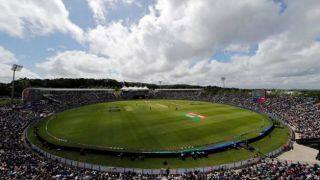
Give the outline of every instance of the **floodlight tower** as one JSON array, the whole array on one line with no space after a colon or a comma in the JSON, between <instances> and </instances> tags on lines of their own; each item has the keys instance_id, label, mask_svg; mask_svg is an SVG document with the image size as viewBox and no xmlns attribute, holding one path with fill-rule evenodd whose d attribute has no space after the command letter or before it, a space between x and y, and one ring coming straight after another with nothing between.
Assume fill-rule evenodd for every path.
<instances>
[{"instance_id":1,"label":"floodlight tower","mask_svg":"<svg viewBox=\"0 0 320 180\"><path fill-rule=\"evenodd\" d=\"M162 81L160 79L159 84L160 87L162 85Z\"/></svg>"},{"instance_id":2,"label":"floodlight tower","mask_svg":"<svg viewBox=\"0 0 320 180\"><path fill-rule=\"evenodd\" d=\"M13 107L14 92L14 87L15 83L14 85L15 79L15 75L16 71L18 72L22 70L23 66L15 64L14 63L11 69L13 72L12 86L11 89L12 87L11 96L11 106Z\"/></svg>"},{"instance_id":3,"label":"floodlight tower","mask_svg":"<svg viewBox=\"0 0 320 180\"><path fill-rule=\"evenodd\" d=\"M225 88L225 85L226 77L221 77L222 85L223 83L223 88Z\"/></svg>"}]
</instances>

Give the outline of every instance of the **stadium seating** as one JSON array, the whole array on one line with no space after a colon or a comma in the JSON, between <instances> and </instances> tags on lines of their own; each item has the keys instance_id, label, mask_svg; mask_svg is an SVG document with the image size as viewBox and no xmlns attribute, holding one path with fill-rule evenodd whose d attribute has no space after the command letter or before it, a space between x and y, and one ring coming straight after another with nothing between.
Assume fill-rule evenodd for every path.
<instances>
[{"instance_id":1,"label":"stadium seating","mask_svg":"<svg viewBox=\"0 0 320 180\"><path fill-rule=\"evenodd\" d=\"M180 174L162 174L152 175L129 172L124 173L108 172L99 172L91 170L67 166L51 160L46 159L39 155L32 152L23 137L25 128L31 123L37 120L46 114L62 111L72 107L101 102L118 100L113 94L99 93L98 92L82 93L61 92L53 94L48 98L43 101L12 109L7 106L0 107L0 178L9 179L111 179L161 179L165 176L169 179L246 179L250 178L263 179L319 179L320 175L320 169L319 165L313 165L302 163L297 163L283 162L275 160L273 161L262 159L255 165L237 170L232 170L225 169L215 170L204 173L197 171L188 172ZM292 126L300 139L309 139L320 138L320 107L314 103L313 99L301 97L285 96L271 97L264 103L254 103L249 95L231 94L224 94L218 95L207 93L203 93L188 91L162 91L154 94L151 98L162 99L178 99L201 100L229 104L250 109L256 111L261 111L276 115Z\"/></svg>"}]
</instances>

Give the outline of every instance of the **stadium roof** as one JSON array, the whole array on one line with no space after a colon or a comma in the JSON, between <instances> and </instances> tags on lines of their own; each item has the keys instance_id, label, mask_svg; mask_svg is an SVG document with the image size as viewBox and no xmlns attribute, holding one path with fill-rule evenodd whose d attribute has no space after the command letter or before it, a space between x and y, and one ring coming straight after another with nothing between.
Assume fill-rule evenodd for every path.
<instances>
[{"instance_id":1,"label":"stadium roof","mask_svg":"<svg viewBox=\"0 0 320 180\"><path fill-rule=\"evenodd\" d=\"M125 86L120 89L123 91L145 91L149 90L149 88L145 86L146 87L135 87L137 86L131 87L127 87Z\"/></svg>"},{"instance_id":2,"label":"stadium roof","mask_svg":"<svg viewBox=\"0 0 320 180\"><path fill-rule=\"evenodd\" d=\"M155 91L200 91L203 89L198 89L200 88L196 89L155 89Z\"/></svg>"},{"instance_id":3,"label":"stadium roof","mask_svg":"<svg viewBox=\"0 0 320 180\"><path fill-rule=\"evenodd\" d=\"M39 88L34 88L30 87L32 88L25 88L27 89L43 91L115 91L114 89L100 88L45 88L37 87ZM145 86L146 87L124 87L120 89L123 91L148 91L149 89L149 88ZM196 89L155 89L155 91L200 91L203 89L197 88L199 89L194 88Z\"/></svg>"},{"instance_id":4,"label":"stadium roof","mask_svg":"<svg viewBox=\"0 0 320 180\"><path fill-rule=\"evenodd\" d=\"M114 89L98 88L26 88L29 89L44 91L114 91Z\"/></svg>"}]
</instances>

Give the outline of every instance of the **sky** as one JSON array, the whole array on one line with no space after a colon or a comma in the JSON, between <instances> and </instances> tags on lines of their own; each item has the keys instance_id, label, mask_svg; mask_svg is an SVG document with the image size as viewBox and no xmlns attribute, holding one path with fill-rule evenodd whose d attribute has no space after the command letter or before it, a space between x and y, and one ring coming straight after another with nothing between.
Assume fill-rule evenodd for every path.
<instances>
[{"instance_id":1,"label":"sky","mask_svg":"<svg viewBox=\"0 0 320 180\"><path fill-rule=\"evenodd\" d=\"M24 66L23 70L17 73L17 77L40 78L111 78L120 81L131 81L138 82L171 84L178 83L201 85L211 85L222 86L221 77L226 77L226 87L251 88L311 89L320 89L320 0L209 0L9 0L0 0L0 82L10 82L12 74L10 67L14 64L20 64Z\"/></svg>"}]
</instances>

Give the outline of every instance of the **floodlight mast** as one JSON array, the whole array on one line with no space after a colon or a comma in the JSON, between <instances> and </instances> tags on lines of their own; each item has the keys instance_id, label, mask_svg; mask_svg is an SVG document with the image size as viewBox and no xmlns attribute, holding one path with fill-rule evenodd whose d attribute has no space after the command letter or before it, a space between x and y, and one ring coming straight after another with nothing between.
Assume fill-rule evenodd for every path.
<instances>
[{"instance_id":1,"label":"floodlight mast","mask_svg":"<svg viewBox=\"0 0 320 180\"><path fill-rule=\"evenodd\" d=\"M225 83L226 77L221 77L221 80L223 84L223 88L225 88Z\"/></svg>"},{"instance_id":2,"label":"floodlight mast","mask_svg":"<svg viewBox=\"0 0 320 180\"><path fill-rule=\"evenodd\" d=\"M11 92L11 104L12 108L14 105L13 101L14 97L14 87L15 83L14 85L15 79L15 72L18 71L22 71L20 70L24 67L23 66L15 64L14 63L11 69L13 72L12 86L11 89L12 87Z\"/></svg>"}]
</instances>

